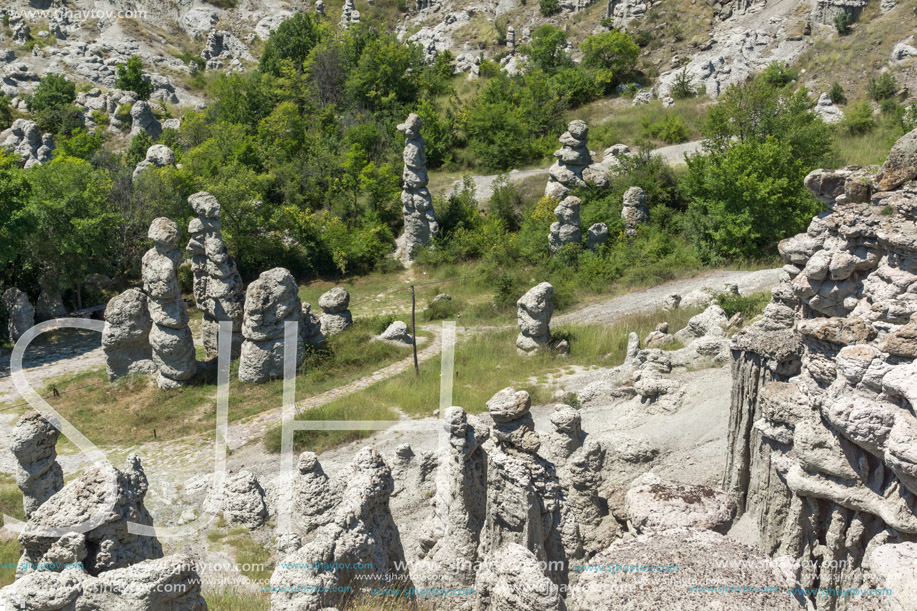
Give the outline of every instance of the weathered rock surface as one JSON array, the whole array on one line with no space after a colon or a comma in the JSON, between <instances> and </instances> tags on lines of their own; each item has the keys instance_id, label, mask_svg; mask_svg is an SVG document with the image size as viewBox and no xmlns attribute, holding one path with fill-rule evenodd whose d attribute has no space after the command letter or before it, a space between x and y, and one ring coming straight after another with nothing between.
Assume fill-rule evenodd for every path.
<instances>
[{"instance_id":1,"label":"weathered rock surface","mask_svg":"<svg viewBox=\"0 0 917 611\"><path fill-rule=\"evenodd\" d=\"M132 177L135 179L144 171L151 168L161 168L175 165L175 154L166 146L161 144L157 144L150 147L147 151L144 160L137 164Z\"/></svg>"},{"instance_id":2,"label":"weathered rock surface","mask_svg":"<svg viewBox=\"0 0 917 611\"><path fill-rule=\"evenodd\" d=\"M731 525L737 511L736 502L725 493L706 486L696 486L671 483L658 483L637 486L629 489L626 495L626 510L629 523L637 533L657 532L675 528L691 528L712 531L725 534Z\"/></svg>"},{"instance_id":3,"label":"weathered rock surface","mask_svg":"<svg viewBox=\"0 0 917 611\"><path fill-rule=\"evenodd\" d=\"M316 530L314 539L280 561L271 579L271 611L298 611L302 609L317 609L336 606L344 594L336 590L336 586L348 584L359 574L367 578L359 583L373 584L374 579L381 583L388 574L404 575L405 571L395 564L406 562L400 536L389 508L389 501L394 485L390 469L374 449L367 447L357 453L342 479L346 484L339 503L331 510L333 516L329 522ZM411 581L408 575L405 580L398 582L397 588L411 587ZM333 564L343 568L324 570L318 567ZM367 568L351 568L359 565Z\"/></svg>"},{"instance_id":4,"label":"weathered rock surface","mask_svg":"<svg viewBox=\"0 0 917 611\"><path fill-rule=\"evenodd\" d=\"M572 189L590 184L601 187L609 185L605 169L598 164L594 164L587 145L588 135L588 127L586 123L580 120L575 120L569 123L567 131L561 135L560 140L562 147L554 153L556 160L549 170L549 179L544 194L557 200L563 200Z\"/></svg>"},{"instance_id":5,"label":"weathered rock surface","mask_svg":"<svg viewBox=\"0 0 917 611\"><path fill-rule=\"evenodd\" d=\"M649 221L649 212L646 203L646 197L644 191L639 187L631 187L624 195L623 200L623 204L621 216L624 222L625 228L625 234L630 237L636 236L638 226Z\"/></svg>"},{"instance_id":6,"label":"weathered rock surface","mask_svg":"<svg viewBox=\"0 0 917 611\"><path fill-rule=\"evenodd\" d=\"M289 322L302 325L302 305L298 295L298 287L291 273L283 268L275 268L261 274L247 289L244 306L244 319L242 327L243 341L239 367L239 380L245 382L262 382L283 376L284 366L284 342L285 324ZM296 333L297 343L297 367L301 364L304 356L304 344L301 331L297 325Z\"/></svg>"},{"instance_id":7,"label":"weathered rock surface","mask_svg":"<svg viewBox=\"0 0 917 611\"><path fill-rule=\"evenodd\" d=\"M218 335L220 321L232 323L232 358L238 358L243 340L242 329L245 297L242 280L222 238L219 202L208 192L200 192L191 196L188 201L198 217L189 222L190 239L185 249L191 256L191 266L193 277L193 292L197 308L203 312L202 329L202 341L208 355L216 355L218 350Z\"/></svg>"},{"instance_id":8,"label":"weathered rock surface","mask_svg":"<svg viewBox=\"0 0 917 611\"><path fill-rule=\"evenodd\" d=\"M7 335L11 341L15 342L35 324L35 312L33 307L29 301L28 296L17 288L12 287L3 292L3 306L6 311L8 317L7 326Z\"/></svg>"},{"instance_id":9,"label":"weathered rock surface","mask_svg":"<svg viewBox=\"0 0 917 611\"><path fill-rule=\"evenodd\" d=\"M653 565L657 569L650 571L604 570L584 571L567 601L570 611L592 611L596 609L710 609L722 602L725 609L757 609L796 610L806 608L788 594L786 589L792 587L777 564L761 552L715 532L690 529L675 529L663 532L640 535L633 539L616 543L589 560L590 565L603 567ZM691 590L689 585L714 586L734 584L759 584L773 586L779 590L753 589L719 595L703 589Z\"/></svg>"},{"instance_id":10,"label":"weathered rock surface","mask_svg":"<svg viewBox=\"0 0 917 611\"><path fill-rule=\"evenodd\" d=\"M548 240L550 250L555 253L570 244L579 245L582 241L582 232L580 226L580 212L581 200L573 196L567 196L555 208L554 213L558 220L551 225Z\"/></svg>"},{"instance_id":11,"label":"weathered rock surface","mask_svg":"<svg viewBox=\"0 0 917 611\"><path fill-rule=\"evenodd\" d=\"M133 103L130 110L131 120L131 128L130 135L132 138L142 132L146 132L149 136L155 140L162 134L162 125L154 114L150 105L148 102L141 100Z\"/></svg>"},{"instance_id":12,"label":"weathered rock surface","mask_svg":"<svg viewBox=\"0 0 917 611\"><path fill-rule=\"evenodd\" d=\"M257 479L250 471L243 470L227 477L222 501L222 513L227 522L232 525L240 525L246 528L253 529L262 526L268 517L268 510L265 501L265 493Z\"/></svg>"},{"instance_id":13,"label":"weathered rock surface","mask_svg":"<svg viewBox=\"0 0 917 611\"><path fill-rule=\"evenodd\" d=\"M404 232L396 242L396 258L406 265L410 265L420 248L430 245L433 237L438 233L439 227L432 204L432 197L427 187L428 181L424 141L421 134L422 122L418 115L411 113L405 122L396 126L406 137L403 159L404 165L402 177L403 186L401 201L403 206Z\"/></svg>"},{"instance_id":14,"label":"weathered rock surface","mask_svg":"<svg viewBox=\"0 0 917 611\"><path fill-rule=\"evenodd\" d=\"M840 122L844 117L844 112L833 103L827 93L823 93L819 98L813 110L813 112L821 118L824 123L829 124L835 124Z\"/></svg>"},{"instance_id":15,"label":"weathered rock surface","mask_svg":"<svg viewBox=\"0 0 917 611\"><path fill-rule=\"evenodd\" d=\"M163 389L173 389L184 385L195 375L197 368L193 339L188 323L189 319L177 279L177 267L181 260L181 254L176 246L179 236L179 230L177 224L163 216L153 221L148 234L155 244L142 258L142 274L149 312L153 324L149 335L154 362L158 370L157 384Z\"/></svg>"},{"instance_id":16,"label":"weathered rock surface","mask_svg":"<svg viewBox=\"0 0 917 611\"><path fill-rule=\"evenodd\" d=\"M549 345L550 341L550 320L553 313L553 287L550 283L544 282L531 289L517 301L517 323L520 329L516 342L517 349L523 353L530 354Z\"/></svg>"},{"instance_id":17,"label":"weathered rock surface","mask_svg":"<svg viewBox=\"0 0 917 611\"><path fill-rule=\"evenodd\" d=\"M330 522L334 515L332 509L340 502L339 491L331 483L322 468L315 453L306 451L299 456L297 467L298 473L293 482L293 519L297 531L303 535L307 535L317 528Z\"/></svg>"},{"instance_id":18,"label":"weathered rock surface","mask_svg":"<svg viewBox=\"0 0 917 611\"><path fill-rule=\"evenodd\" d=\"M597 251L607 242L609 235L609 229L605 223L595 223L588 228L587 233L587 248L590 250Z\"/></svg>"},{"instance_id":19,"label":"weathered rock surface","mask_svg":"<svg viewBox=\"0 0 917 611\"><path fill-rule=\"evenodd\" d=\"M150 316L147 296L140 289L129 289L109 301L104 314L105 324L102 334L102 346L105 353L106 365L109 382L134 373L152 375L157 373L158 369L153 359L152 348L149 338L153 322Z\"/></svg>"},{"instance_id":20,"label":"weathered rock surface","mask_svg":"<svg viewBox=\"0 0 917 611\"><path fill-rule=\"evenodd\" d=\"M780 243L790 281L777 288L762 320L735 336L733 346L734 370L728 463L723 487L737 498L741 510L754 516L763 549L769 553L788 555L809 569L796 571L803 587L854 588L871 582L867 554L879 546L917 540L917 513L908 499L917 489L914 449L917 439L915 361L908 348L912 334L911 318L917 311L917 189L912 181L914 133L898 141L876 181L862 168L812 172L806 179L806 187L828 206L828 212L813 219L806 233ZM843 609L850 603L839 597L817 597L817 608ZM843 573L825 566L828 561L846 562Z\"/></svg>"},{"instance_id":21,"label":"weathered rock surface","mask_svg":"<svg viewBox=\"0 0 917 611\"><path fill-rule=\"evenodd\" d=\"M17 461L16 482L23 495L23 504L27 520L46 501L64 487L62 470L56 459L56 445L59 435L59 430L37 413L24 416L19 420L10 437L10 449Z\"/></svg>"},{"instance_id":22,"label":"weathered rock surface","mask_svg":"<svg viewBox=\"0 0 917 611\"><path fill-rule=\"evenodd\" d=\"M35 305L35 310L36 320L44 321L58 318L67 317L68 311L63 302L60 291L56 283L48 275L42 275L38 281L41 291Z\"/></svg>"},{"instance_id":23,"label":"weathered rock surface","mask_svg":"<svg viewBox=\"0 0 917 611\"><path fill-rule=\"evenodd\" d=\"M408 326L404 321L393 321L377 339L402 344L412 344L412 337L410 334Z\"/></svg>"},{"instance_id":24,"label":"weathered rock surface","mask_svg":"<svg viewBox=\"0 0 917 611\"><path fill-rule=\"evenodd\" d=\"M17 119L9 128L0 133L0 147L12 154L19 156L24 167L27 168L50 161L55 145L51 134L42 134L36 122L24 119Z\"/></svg>"},{"instance_id":25,"label":"weathered rock surface","mask_svg":"<svg viewBox=\"0 0 917 611\"><path fill-rule=\"evenodd\" d=\"M319 320L323 337L327 338L344 331L352 326L353 322L352 315L349 309L350 296L348 291L341 287L335 287L320 296L319 305L323 312Z\"/></svg>"},{"instance_id":26,"label":"weathered rock surface","mask_svg":"<svg viewBox=\"0 0 917 611\"><path fill-rule=\"evenodd\" d=\"M232 69L241 71L243 67L242 62L253 62L254 58L248 50L247 46L230 32L225 30L211 30L201 56L205 60L207 69L212 70L220 69L227 65Z\"/></svg>"}]
</instances>

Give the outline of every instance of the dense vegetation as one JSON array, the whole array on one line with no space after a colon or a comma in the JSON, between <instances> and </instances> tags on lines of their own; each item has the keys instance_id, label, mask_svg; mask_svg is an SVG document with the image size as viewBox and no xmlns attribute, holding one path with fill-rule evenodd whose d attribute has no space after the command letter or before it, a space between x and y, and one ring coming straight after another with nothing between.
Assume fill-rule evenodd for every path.
<instances>
[{"instance_id":1,"label":"dense vegetation","mask_svg":"<svg viewBox=\"0 0 917 611\"><path fill-rule=\"evenodd\" d=\"M104 142L112 136L103 125L89 133L75 104L76 88L67 78L49 73L28 101L30 113L44 131L55 133L58 147L52 163L22 171L11 157L0 157L0 283L18 285L35 295L41 275L77 296L88 274L103 273L115 278L119 289L137 280L149 224L156 216L169 216L184 226L192 215L186 197L202 189L212 192L222 204L224 235L246 281L272 266L285 266L300 278L361 274L394 265L388 256L401 229L400 178L403 138L395 127L412 111L423 118L429 168L458 173L492 172L548 160L565 125L564 113L640 81L638 46L628 34L612 31L588 37L581 45L582 63L570 60L565 31L549 25L537 28L518 52L528 61L525 73L510 77L493 61L483 60L477 82L453 76L453 57L447 52L427 64L420 49L364 23L343 31L305 12L285 21L266 42L257 70L207 76L208 109L185 112L180 130L165 130L158 141L172 148L181 167L144 172L132 180L133 169L154 141L144 133L134 138L120 155ZM811 168L836 164L834 136L859 137L880 127L888 144L911 126L917 113L903 111L892 98L895 84L879 75L870 86L870 95L883 103L879 119L869 107L852 103L842 126L829 128L811 114L811 94L797 86L795 71L776 63L752 81L729 89L709 111L700 128L706 150L678 173L645 152L625 159L608 190L582 189L584 228L598 221L608 224L612 239L597 253L574 247L549 257L546 237L556 203L547 199L533 202L503 180L489 202L477 202L471 183L435 205L442 231L419 264L431 267L476 260L475 271L495 287L495 305L511 305L534 275L554 282L561 301L578 289L601 290L611 282L648 282L705 264L772 257L778 240L801 229L819 207L801 185ZM620 218L622 194L635 184L646 191L652 220L633 238L625 238ZM691 133L678 114L641 120L641 134L658 142L683 142ZM118 69L120 86L148 97L150 86L137 57ZM7 125L15 114L0 104L0 124ZM697 95L687 80L680 97ZM121 119L129 119L129 107L117 109ZM839 85L831 97L844 99Z\"/></svg>"}]
</instances>

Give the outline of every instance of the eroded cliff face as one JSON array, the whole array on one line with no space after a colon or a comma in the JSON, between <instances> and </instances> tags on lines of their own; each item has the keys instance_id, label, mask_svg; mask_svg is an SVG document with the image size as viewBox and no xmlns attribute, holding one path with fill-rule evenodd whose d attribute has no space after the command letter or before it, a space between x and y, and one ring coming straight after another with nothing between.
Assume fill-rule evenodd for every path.
<instances>
[{"instance_id":1,"label":"eroded cliff face","mask_svg":"<svg viewBox=\"0 0 917 611\"><path fill-rule=\"evenodd\" d=\"M730 419L729 457L723 484L739 503L739 509L756 520L760 546L771 556L790 556L800 585L811 588L882 587L885 570L876 559L890 549L912 553L917 536L917 362L917 180L914 132L899 140L882 169L851 167L836 171L817 170L806 178L806 187L827 206L827 211L813 219L807 231L779 244L787 275L761 320L733 339L733 395ZM818 609L852 609L852 598L813 596ZM893 609L907 593L899 592L888 602Z\"/></svg>"}]
</instances>

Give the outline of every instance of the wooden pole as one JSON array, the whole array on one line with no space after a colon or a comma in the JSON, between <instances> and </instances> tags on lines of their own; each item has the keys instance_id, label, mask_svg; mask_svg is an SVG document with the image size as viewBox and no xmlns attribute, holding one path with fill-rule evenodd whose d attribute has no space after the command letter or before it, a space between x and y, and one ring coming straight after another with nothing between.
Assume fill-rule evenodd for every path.
<instances>
[{"instance_id":1,"label":"wooden pole","mask_svg":"<svg viewBox=\"0 0 917 611\"><path fill-rule=\"evenodd\" d=\"M416 333L416 329L415 310L416 308L415 291L414 285L411 285L412 308L411 323L411 327L412 341L415 376L419 376L419 369L417 352Z\"/></svg>"}]
</instances>

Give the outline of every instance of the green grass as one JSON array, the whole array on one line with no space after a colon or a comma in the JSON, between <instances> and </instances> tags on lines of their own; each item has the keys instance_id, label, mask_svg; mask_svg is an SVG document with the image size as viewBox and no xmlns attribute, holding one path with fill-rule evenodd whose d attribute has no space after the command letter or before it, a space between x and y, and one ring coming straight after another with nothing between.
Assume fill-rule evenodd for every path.
<instances>
[{"instance_id":1,"label":"green grass","mask_svg":"<svg viewBox=\"0 0 917 611\"><path fill-rule=\"evenodd\" d=\"M60 397L53 397L49 390L40 393L51 405L96 444L115 446L155 440L166 440L198 433L213 435L215 423L216 369L212 368L201 372L190 385L178 390L165 391L158 389L152 376L132 376L110 384L102 367L55 378L47 383L59 389ZM310 353L297 378L297 400L301 401L364 376L410 355L409 348L369 340L379 333L377 319L356 320L352 329L329 339L328 348ZM231 365L229 419L234 421L280 406L282 401L282 379L261 384L248 384L237 382L238 361Z\"/></svg>"},{"instance_id":2,"label":"green grass","mask_svg":"<svg viewBox=\"0 0 917 611\"><path fill-rule=\"evenodd\" d=\"M688 308L667 313L656 312L631 316L611 325L567 325L554 327L551 332L555 337L569 339L571 350L570 355L558 355L547 351L528 357L518 355L514 344L518 329L506 328L493 332L476 334L457 344L455 351L454 383L452 404L462 406L468 413L479 413L485 410L485 404L497 391L508 386L528 390L535 404L549 401L548 391L539 385L537 377L575 366L614 366L623 362L629 333L634 330L642 338L666 319L674 329L682 328L699 309ZM421 364L419 377L409 371L380 382L364 390L303 413L299 420L396 420L400 412L415 418L431 416L439 404L441 358L435 357ZM299 450L307 449L318 452L368 436L368 431L296 431L293 441ZM270 453L280 450L281 426L269 430L265 438L265 447Z\"/></svg>"},{"instance_id":3,"label":"green grass","mask_svg":"<svg viewBox=\"0 0 917 611\"><path fill-rule=\"evenodd\" d=\"M890 149L901 135L900 131L890 126L881 116L876 116L877 126L866 134L858 135L851 135L841 128L837 128L834 139L838 156L837 166L856 165L866 166L873 165L881 165L887 157Z\"/></svg>"},{"instance_id":4,"label":"green grass","mask_svg":"<svg viewBox=\"0 0 917 611\"><path fill-rule=\"evenodd\" d=\"M738 313L741 313L745 320L749 320L762 312L771 299L771 294L768 292L760 292L747 295L740 295L722 294L717 296L716 303L721 306L729 318Z\"/></svg>"},{"instance_id":5,"label":"green grass","mask_svg":"<svg viewBox=\"0 0 917 611\"><path fill-rule=\"evenodd\" d=\"M207 603L208 609L223 611L269 611L270 607L270 594L259 592L246 592L227 590L225 591L208 593L204 597Z\"/></svg>"},{"instance_id":6,"label":"green grass","mask_svg":"<svg viewBox=\"0 0 917 611\"><path fill-rule=\"evenodd\" d=\"M240 566L240 572L247 577L255 581L269 580L273 573L274 565L271 559L271 552L265 545L255 540L247 529L239 527L228 530L214 530L207 533L208 540L212 543L218 543L230 549L234 559Z\"/></svg>"},{"instance_id":7,"label":"green grass","mask_svg":"<svg viewBox=\"0 0 917 611\"><path fill-rule=\"evenodd\" d=\"M12 476L5 474L0 474L0 513L11 516L20 520L25 520L22 494L16 485ZM15 565L19 561L21 552L17 537L8 533L2 533L0 537L0 566ZM0 568L0 587L8 585L15 580L15 568Z\"/></svg>"}]
</instances>

